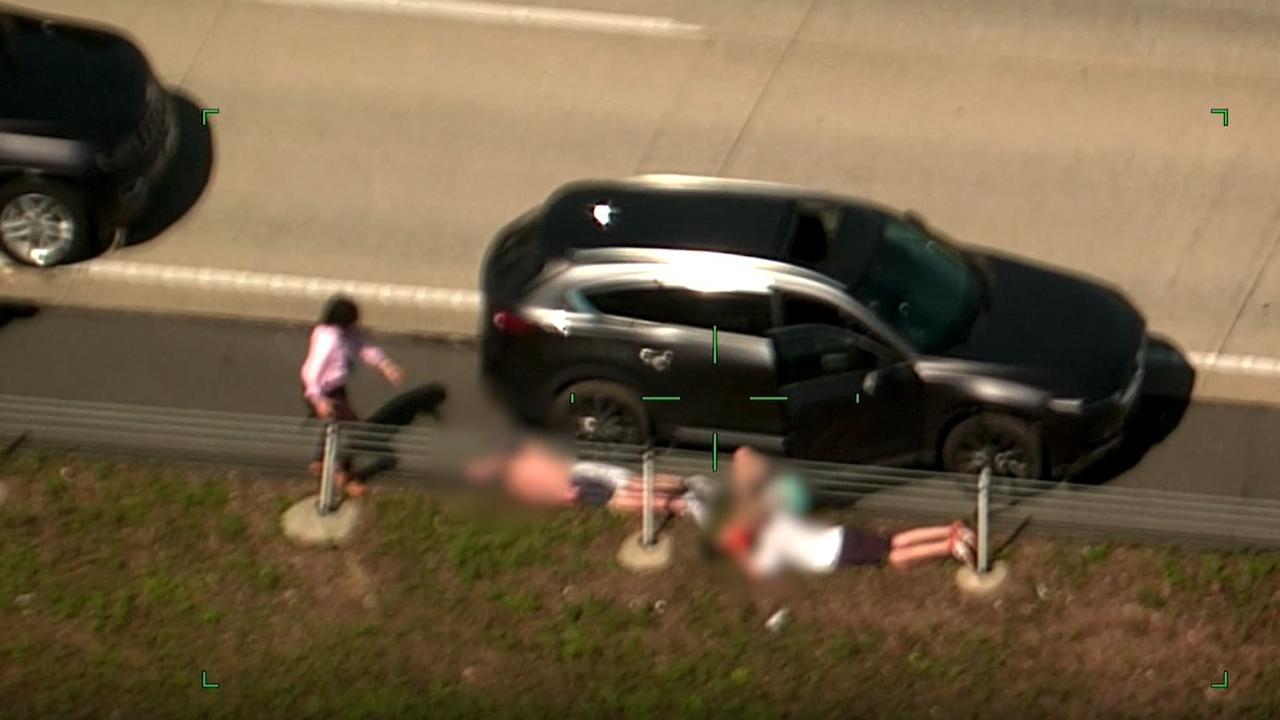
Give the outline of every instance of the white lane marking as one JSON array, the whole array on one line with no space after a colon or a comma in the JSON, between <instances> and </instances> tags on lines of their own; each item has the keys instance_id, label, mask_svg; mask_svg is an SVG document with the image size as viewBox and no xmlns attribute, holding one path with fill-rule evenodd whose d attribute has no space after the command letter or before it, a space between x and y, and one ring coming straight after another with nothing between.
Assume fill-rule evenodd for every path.
<instances>
[{"instance_id":1,"label":"white lane marking","mask_svg":"<svg viewBox=\"0 0 1280 720\"><path fill-rule=\"evenodd\" d=\"M480 304L480 292L474 290L426 287L398 284L380 283L208 268L162 265L110 260L97 260L80 266L87 275L126 282L196 289L256 293L278 296L298 296L312 298L324 298L339 292L351 295L356 299L377 304L423 308L445 308L477 311Z\"/></svg>"},{"instance_id":2,"label":"white lane marking","mask_svg":"<svg viewBox=\"0 0 1280 720\"><path fill-rule=\"evenodd\" d=\"M322 299L339 292L348 294L361 301L384 305L434 309L447 308L462 311L479 311L481 294L474 290L357 281L199 267L174 266L109 260L98 260L74 267L90 275L124 282L215 290ZM1189 350L1184 356L1191 365L1202 371L1227 374L1280 377L1280 358ZM1149 361L1169 364L1177 359L1175 355L1152 349Z\"/></svg>"},{"instance_id":3,"label":"white lane marking","mask_svg":"<svg viewBox=\"0 0 1280 720\"><path fill-rule=\"evenodd\" d=\"M1231 374L1266 376L1280 376L1280 358L1249 355L1241 355L1222 353L1189 351L1187 355L1188 360L1193 366L1209 371Z\"/></svg>"},{"instance_id":4,"label":"white lane marking","mask_svg":"<svg viewBox=\"0 0 1280 720\"><path fill-rule=\"evenodd\" d=\"M263 4L289 5L344 10L422 15L500 24L551 27L597 32L696 39L704 36L705 26L679 21L675 18L487 2L479 0L255 0Z\"/></svg>"}]
</instances>

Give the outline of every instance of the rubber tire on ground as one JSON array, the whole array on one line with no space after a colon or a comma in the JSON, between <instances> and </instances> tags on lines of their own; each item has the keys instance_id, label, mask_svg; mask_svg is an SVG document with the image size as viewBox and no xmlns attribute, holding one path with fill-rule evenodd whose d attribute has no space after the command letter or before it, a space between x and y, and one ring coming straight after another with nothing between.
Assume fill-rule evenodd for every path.
<instances>
[{"instance_id":1,"label":"rubber tire on ground","mask_svg":"<svg viewBox=\"0 0 1280 720\"><path fill-rule=\"evenodd\" d=\"M50 196L68 208L76 226L76 230L70 251L56 265L71 263L86 258L100 247L94 228L87 211L87 205L83 195L79 190L68 184L48 179L23 177L12 181L0 187L0 214L8 203L21 195L34 192ZM29 266L42 267L10 252L4 243L0 241L0 251L15 262Z\"/></svg>"},{"instance_id":2,"label":"rubber tire on ground","mask_svg":"<svg viewBox=\"0 0 1280 720\"><path fill-rule=\"evenodd\" d=\"M941 463L944 470L951 472L968 472L959 466L959 462L956 456L964 438L969 434L980 431L984 428L1013 438L1022 448L1028 459L1028 465L1032 473L1029 479L1040 479L1045 477L1045 456L1042 442L1037 432L1026 422L1020 419L1000 413L984 412L968 418L955 425L946 436L941 455Z\"/></svg>"},{"instance_id":3,"label":"rubber tire on ground","mask_svg":"<svg viewBox=\"0 0 1280 720\"><path fill-rule=\"evenodd\" d=\"M573 407L570 403L571 395L575 396L575 402L583 402L585 398L596 396L604 396L634 417L640 430L640 436L635 440L636 444L646 444L650 438L651 430L647 409L638 395L628 387L618 383L607 381L593 380L575 383L562 391L556 399L548 415L551 427L558 431L567 431Z\"/></svg>"}]
</instances>

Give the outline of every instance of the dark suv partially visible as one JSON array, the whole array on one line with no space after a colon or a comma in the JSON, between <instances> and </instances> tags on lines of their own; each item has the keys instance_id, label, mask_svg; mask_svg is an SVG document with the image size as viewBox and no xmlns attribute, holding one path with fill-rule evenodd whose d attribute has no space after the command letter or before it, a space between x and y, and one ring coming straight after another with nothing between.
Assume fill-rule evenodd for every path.
<instances>
[{"instance_id":1,"label":"dark suv partially visible","mask_svg":"<svg viewBox=\"0 0 1280 720\"><path fill-rule=\"evenodd\" d=\"M0 249L11 259L30 266L47 267L86 258L123 239L124 229L145 204L152 184L168 164L177 143L176 129L170 97L157 81L143 52L128 39L113 32L0 7Z\"/></svg>"},{"instance_id":2,"label":"dark suv partially visible","mask_svg":"<svg viewBox=\"0 0 1280 720\"><path fill-rule=\"evenodd\" d=\"M917 218L868 203L781 186L679 175L571 184L499 232L482 269L481 372L494 394L524 421L557 427L591 440L637 443L654 439L694 444L755 445L801 457L834 461L935 466L966 473L990 466L999 475L1022 478L1069 474L1119 442L1134 408L1144 375L1145 320L1121 294L1099 283L944 239Z\"/></svg>"}]
</instances>

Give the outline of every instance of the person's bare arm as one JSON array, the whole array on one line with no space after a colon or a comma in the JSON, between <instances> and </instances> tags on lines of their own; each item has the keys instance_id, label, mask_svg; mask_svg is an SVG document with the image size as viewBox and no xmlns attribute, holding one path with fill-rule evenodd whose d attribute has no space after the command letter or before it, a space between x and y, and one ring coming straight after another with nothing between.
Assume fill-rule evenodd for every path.
<instances>
[{"instance_id":1,"label":"person's bare arm","mask_svg":"<svg viewBox=\"0 0 1280 720\"><path fill-rule=\"evenodd\" d=\"M390 359L380 347L366 342L362 338L359 354L363 362L375 368L393 385L399 386L403 379L403 369Z\"/></svg>"}]
</instances>

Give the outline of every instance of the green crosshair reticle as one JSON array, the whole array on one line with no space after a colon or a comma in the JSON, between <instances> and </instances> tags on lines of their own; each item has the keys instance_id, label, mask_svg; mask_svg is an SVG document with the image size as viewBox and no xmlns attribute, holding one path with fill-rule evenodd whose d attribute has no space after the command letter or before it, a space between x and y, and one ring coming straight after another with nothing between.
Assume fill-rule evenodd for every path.
<instances>
[{"instance_id":1,"label":"green crosshair reticle","mask_svg":"<svg viewBox=\"0 0 1280 720\"><path fill-rule=\"evenodd\" d=\"M762 402L784 402L788 400L787 396L777 395L761 395L757 396L749 396L749 401ZM718 471L718 432L712 432L712 472ZM718 325L711 328L712 336L712 365L718 365ZM681 400L681 396L642 396L642 401L649 402L673 402Z\"/></svg>"}]
</instances>

